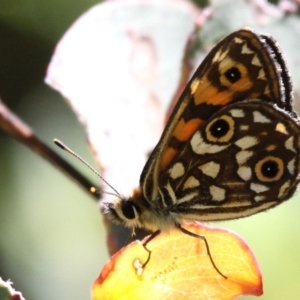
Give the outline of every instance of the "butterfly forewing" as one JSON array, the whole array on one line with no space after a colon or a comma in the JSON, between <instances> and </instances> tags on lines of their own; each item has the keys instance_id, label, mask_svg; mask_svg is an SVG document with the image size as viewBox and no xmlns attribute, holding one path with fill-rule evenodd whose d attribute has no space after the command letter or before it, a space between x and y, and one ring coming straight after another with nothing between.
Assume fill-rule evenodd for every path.
<instances>
[{"instance_id":1,"label":"butterfly forewing","mask_svg":"<svg viewBox=\"0 0 300 300\"><path fill-rule=\"evenodd\" d=\"M205 221L232 219L246 216L277 205L289 198L294 191L298 183L300 144L300 130L297 121L276 106L266 103L261 100L250 100L241 102L227 106L215 114L198 129L173 160L164 172L160 172L158 183L161 194L162 203L171 213L178 214L180 219L185 219Z\"/></svg>"},{"instance_id":2,"label":"butterfly forewing","mask_svg":"<svg viewBox=\"0 0 300 300\"><path fill-rule=\"evenodd\" d=\"M194 133L208 118L224 106L246 99L260 99L267 102L275 103L282 109L291 110L291 87L286 87L289 91L285 90L286 83L290 83L290 78L280 51L272 38L256 34L247 28L233 33L224 39L214 47L196 71L177 103L163 133L161 138L146 165L141 176L140 183L145 198L150 202L156 201L160 198L158 178L160 172L164 171L178 154Z\"/></svg>"}]
</instances>

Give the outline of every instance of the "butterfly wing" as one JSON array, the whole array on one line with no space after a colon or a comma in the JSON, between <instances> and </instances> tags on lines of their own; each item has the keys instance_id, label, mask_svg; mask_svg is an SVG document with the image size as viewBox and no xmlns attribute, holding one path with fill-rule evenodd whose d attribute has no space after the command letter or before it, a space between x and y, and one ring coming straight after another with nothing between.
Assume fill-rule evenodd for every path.
<instances>
[{"instance_id":1,"label":"butterfly wing","mask_svg":"<svg viewBox=\"0 0 300 300\"><path fill-rule=\"evenodd\" d=\"M250 215L277 205L286 200L292 195L299 181L300 164L299 160L300 148L300 127L296 120L287 113L276 106L259 100L249 100L227 106L216 113L197 130L166 169L159 174L158 182L160 189L162 207L168 207L168 211L177 215L183 219L206 221L232 219Z\"/></svg>"},{"instance_id":2,"label":"butterfly wing","mask_svg":"<svg viewBox=\"0 0 300 300\"><path fill-rule=\"evenodd\" d=\"M181 151L182 147L210 116L226 105L246 99L253 99L258 98L264 101L277 104L277 106L288 111L292 111L292 99L290 77L283 58L275 41L269 36L259 35L248 29L243 29L229 35L215 46L204 60L195 73L179 99L167 124L159 142L152 153L141 175L140 184L145 199L150 203L159 201L160 195L158 178L160 173L165 171L170 164Z\"/></svg>"}]
</instances>

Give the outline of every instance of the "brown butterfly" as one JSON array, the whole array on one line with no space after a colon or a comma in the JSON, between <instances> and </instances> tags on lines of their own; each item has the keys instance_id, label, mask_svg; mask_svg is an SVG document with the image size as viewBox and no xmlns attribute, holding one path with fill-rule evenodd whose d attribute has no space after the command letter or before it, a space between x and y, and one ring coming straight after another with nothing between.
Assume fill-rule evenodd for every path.
<instances>
[{"instance_id":1,"label":"brown butterfly","mask_svg":"<svg viewBox=\"0 0 300 300\"><path fill-rule=\"evenodd\" d=\"M140 185L129 198L118 195L117 199L101 201L101 207L104 214L114 221L132 228L141 227L155 232L146 243L160 232L172 228L177 228L190 235L195 235L181 227L185 222L226 220L244 217L269 209L289 199L298 185L300 166L299 158L300 148L300 134L299 119L293 108L292 86L289 73L282 55L275 40L269 36L255 33L249 29L242 29L231 34L217 44L206 57L189 82L179 99L169 119L162 135L145 166L140 178ZM202 236L197 236L205 241L208 253L213 264L206 239ZM224 276L214 265L217 271Z\"/></svg>"}]
</instances>

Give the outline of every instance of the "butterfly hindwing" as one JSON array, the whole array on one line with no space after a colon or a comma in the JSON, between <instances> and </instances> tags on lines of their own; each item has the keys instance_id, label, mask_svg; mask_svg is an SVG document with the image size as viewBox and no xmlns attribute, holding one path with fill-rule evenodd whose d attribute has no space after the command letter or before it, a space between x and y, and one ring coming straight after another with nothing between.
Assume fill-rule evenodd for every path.
<instances>
[{"instance_id":1,"label":"butterfly hindwing","mask_svg":"<svg viewBox=\"0 0 300 300\"><path fill-rule=\"evenodd\" d=\"M205 221L231 219L246 216L277 205L290 197L299 181L298 176L300 169L299 157L300 153L300 130L298 122L275 105L269 104L261 100L249 100L227 106L215 114L201 126L196 131L191 138L180 151L165 171L160 173L158 183L160 187L162 206L168 207L169 212L178 214L180 218Z\"/></svg>"}]
</instances>

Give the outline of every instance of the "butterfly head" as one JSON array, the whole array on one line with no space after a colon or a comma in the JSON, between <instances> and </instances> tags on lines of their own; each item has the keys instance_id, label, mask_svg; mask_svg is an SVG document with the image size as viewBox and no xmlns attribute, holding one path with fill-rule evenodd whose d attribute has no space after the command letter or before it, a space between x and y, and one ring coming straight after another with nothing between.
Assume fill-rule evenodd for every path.
<instances>
[{"instance_id":1,"label":"butterfly head","mask_svg":"<svg viewBox=\"0 0 300 300\"><path fill-rule=\"evenodd\" d=\"M139 220L140 212L140 205L137 206L132 200L124 197L120 197L110 200L102 200L100 203L100 207L103 214L113 221L124 226L129 227L142 227Z\"/></svg>"},{"instance_id":2,"label":"butterfly head","mask_svg":"<svg viewBox=\"0 0 300 300\"><path fill-rule=\"evenodd\" d=\"M142 194L141 189L135 189L132 196L127 198L120 196L117 198L111 199L107 199L100 201L100 208L103 214L109 219L118 224L125 226L129 228L143 228L153 232L159 230L166 230L170 228L175 226L175 224L179 222L176 218L176 216L170 213L168 210L161 207L157 211L152 205L151 207Z\"/></svg>"}]
</instances>

